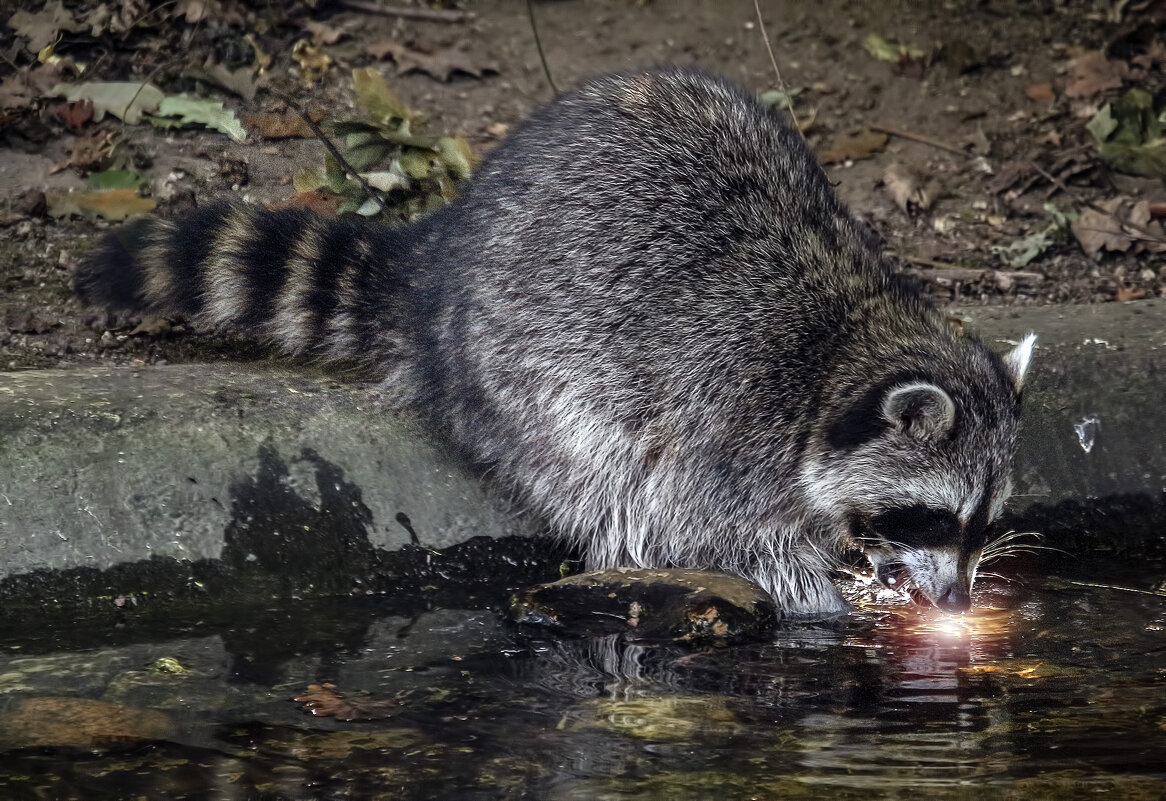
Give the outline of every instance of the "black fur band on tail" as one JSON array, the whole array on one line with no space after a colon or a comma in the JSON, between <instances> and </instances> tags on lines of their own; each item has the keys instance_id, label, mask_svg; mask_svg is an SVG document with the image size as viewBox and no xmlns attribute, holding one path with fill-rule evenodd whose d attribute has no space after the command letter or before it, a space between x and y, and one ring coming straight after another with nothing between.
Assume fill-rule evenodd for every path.
<instances>
[{"instance_id":1,"label":"black fur band on tail","mask_svg":"<svg viewBox=\"0 0 1166 801\"><path fill-rule=\"evenodd\" d=\"M155 217L140 217L110 232L80 266L75 277L75 293L86 304L127 312L175 313L194 316L202 311L204 301L201 271L224 221L235 208L227 204L217 204L188 214L177 224Z\"/></svg>"},{"instance_id":2,"label":"black fur band on tail","mask_svg":"<svg viewBox=\"0 0 1166 801\"><path fill-rule=\"evenodd\" d=\"M140 218L108 234L81 266L75 277L75 291L84 302L118 311L183 315L208 326L233 328L271 340L293 353L308 351L345 358L364 357L376 329L385 325L394 302L384 299L387 262L406 249L401 238L383 227L324 219L305 209L271 211L238 204L219 204L198 210L173 222L154 217Z\"/></svg>"}]
</instances>

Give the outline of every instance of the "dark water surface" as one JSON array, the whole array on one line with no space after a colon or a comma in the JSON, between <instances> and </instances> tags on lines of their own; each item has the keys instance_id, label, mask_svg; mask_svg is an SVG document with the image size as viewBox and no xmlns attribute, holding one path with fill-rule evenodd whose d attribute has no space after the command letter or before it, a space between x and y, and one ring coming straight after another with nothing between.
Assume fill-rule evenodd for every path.
<instances>
[{"instance_id":1,"label":"dark water surface","mask_svg":"<svg viewBox=\"0 0 1166 801\"><path fill-rule=\"evenodd\" d=\"M1083 584L1077 582L1049 577L1004 608L982 608L962 619L905 608L871 607L836 625L790 626L765 645L697 649L621 644L610 640L561 642L523 638L490 609L409 609L376 600L305 604L242 613L232 622L185 621L153 632L122 625L0 639L0 799L748 799L983 799L1166 798L1166 596ZM356 710L386 717L350 722L307 715L292 698L319 682L333 682ZM1153 587L1143 573L1097 582Z\"/></svg>"}]
</instances>

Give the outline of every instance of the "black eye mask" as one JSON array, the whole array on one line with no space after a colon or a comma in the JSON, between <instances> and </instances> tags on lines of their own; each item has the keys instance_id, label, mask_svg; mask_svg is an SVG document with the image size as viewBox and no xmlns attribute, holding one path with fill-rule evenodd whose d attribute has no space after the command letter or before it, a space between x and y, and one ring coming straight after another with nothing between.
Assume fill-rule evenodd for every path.
<instances>
[{"instance_id":1,"label":"black eye mask","mask_svg":"<svg viewBox=\"0 0 1166 801\"><path fill-rule=\"evenodd\" d=\"M892 544L898 544L913 548L957 547L964 544L962 528L956 515L949 511L919 505L892 509L871 518L870 525L876 535Z\"/></svg>"}]
</instances>

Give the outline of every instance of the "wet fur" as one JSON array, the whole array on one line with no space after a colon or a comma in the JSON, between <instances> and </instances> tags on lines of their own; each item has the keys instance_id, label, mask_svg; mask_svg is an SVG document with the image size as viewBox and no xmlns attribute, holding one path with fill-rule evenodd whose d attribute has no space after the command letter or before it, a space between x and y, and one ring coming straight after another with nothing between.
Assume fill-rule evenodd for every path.
<instances>
[{"instance_id":1,"label":"wet fur","mask_svg":"<svg viewBox=\"0 0 1166 801\"><path fill-rule=\"evenodd\" d=\"M914 287L893 271L865 230L843 207L801 137L744 89L694 69L667 69L601 77L539 109L490 154L458 202L402 230L325 220L303 211L265 211L238 205L205 208L174 222L143 218L110 235L77 275L77 291L88 302L120 309L182 315L268 337L291 351L363 360L378 368L402 403L419 408L456 446L514 488L561 534L584 547L590 569L624 565L717 568L753 578L790 614L841 612L846 606L829 579L836 553L882 511L903 503L939 504L957 511L966 527L1000 503L1016 433L1020 372L971 338L956 333ZM888 392L910 382L941 386L951 402L952 426L937 437L906 429L883 413ZM912 415L947 406L922 403Z\"/></svg>"}]
</instances>

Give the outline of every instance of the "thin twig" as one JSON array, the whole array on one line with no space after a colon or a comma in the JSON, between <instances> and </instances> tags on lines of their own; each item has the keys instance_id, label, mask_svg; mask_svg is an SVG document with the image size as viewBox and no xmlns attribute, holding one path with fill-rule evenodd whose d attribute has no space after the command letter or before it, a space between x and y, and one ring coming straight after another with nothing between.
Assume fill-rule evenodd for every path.
<instances>
[{"instance_id":1,"label":"thin twig","mask_svg":"<svg viewBox=\"0 0 1166 801\"><path fill-rule=\"evenodd\" d=\"M962 149L927 136L909 131L881 125L869 125L871 130L906 139L930 146L939 149L967 157L972 155Z\"/></svg>"},{"instance_id":2,"label":"thin twig","mask_svg":"<svg viewBox=\"0 0 1166 801\"><path fill-rule=\"evenodd\" d=\"M461 23L472 19L476 16L471 12L455 10L432 9L396 6L387 6L364 0L338 0L338 5L354 11L385 16L426 21L452 23Z\"/></svg>"},{"instance_id":3,"label":"thin twig","mask_svg":"<svg viewBox=\"0 0 1166 801\"><path fill-rule=\"evenodd\" d=\"M799 123L792 104L792 99L781 76L777 61L768 36L766 27L758 0L754 0L755 11L758 22L759 30L763 38L775 75L778 88L785 96L787 110L795 128L805 141L805 135Z\"/></svg>"},{"instance_id":4,"label":"thin twig","mask_svg":"<svg viewBox=\"0 0 1166 801\"><path fill-rule=\"evenodd\" d=\"M1048 181L1064 192L1077 203L1087 207L1094 211L1107 216L1117 222L1119 226L1130 229L1141 234L1149 241L1166 242L1166 236L1151 229L1128 220L1123 220L1115 213L1090 200L1081 197L1060 179L1047 172L1034 161L1029 161L1032 168Z\"/></svg>"},{"instance_id":5,"label":"thin twig","mask_svg":"<svg viewBox=\"0 0 1166 801\"><path fill-rule=\"evenodd\" d=\"M1019 271L980 269L946 266L941 270L906 269L908 273L922 278L941 279L956 281L974 282L989 276L1010 278L1020 283L1029 284L1041 283L1046 277L1038 273Z\"/></svg>"},{"instance_id":6,"label":"thin twig","mask_svg":"<svg viewBox=\"0 0 1166 801\"><path fill-rule=\"evenodd\" d=\"M321 128L301 106L288 95L276 89L272 88L269 90L295 111L336 160L345 172L352 175L361 185L382 211L385 209L385 205L378 191L348 162Z\"/></svg>"},{"instance_id":7,"label":"thin twig","mask_svg":"<svg viewBox=\"0 0 1166 801\"><path fill-rule=\"evenodd\" d=\"M170 7L177 5L177 0L168 0L168 2L164 2L142 14L126 26L121 36L121 41L125 42L130 36L134 32L134 28L146 21L152 15L169 10Z\"/></svg>"},{"instance_id":8,"label":"thin twig","mask_svg":"<svg viewBox=\"0 0 1166 801\"><path fill-rule=\"evenodd\" d=\"M901 254L888 250L885 254L905 262L940 269L968 269L949 263L941 262L934 260L906 254Z\"/></svg>"},{"instance_id":9,"label":"thin twig","mask_svg":"<svg viewBox=\"0 0 1166 801\"><path fill-rule=\"evenodd\" d=\"M168 60L161 63L151 72L139 86L129 101L123 109L120 117L124 120L126 115L145 87L165 68L172 63Z\"/></svg>"},{"instance_id":10,"label":"thin twig","mask_svg":"<svg viewBox=\"0 0 1166 801\"><path fill-rule=\"evenodd\" d=\"M534 12L532 0L526 0L526 3L530 25L536 47L545 76L553 93L557 95L559 91L552 77L544 52L539 34Z\"/></svg>"},{"instance_id":11,"label":"thin twig","mask_svg":"<svg viewBox=\"0 0 1166 801\"><path fill-rule=\"evenodd\" d=\"M1103 583L1074 580L1068 580L1069 584L1086 587L1120 591L1160 597L1166 597L1166 592L1158 590L1147 590Z\"/></svg>"},{"instance_id":12,"label":"thin twig","mask_svg":"<svg viewBox=\"0 0 1166 801\"><path fill-rule=\"evenodd\" d=\"M972 281L978 280L987 275L1009 277L1019 282L1032 283L1044 281L1046 277L1042 274L1028 271L1000 270L988 268L971 268L906 254L901 254L887 250L886 255L910 264L931 268L935 272L922 270L908 270L911 274L923 277L943 278L955 280Z\"/></svg>"}]
</instances>

